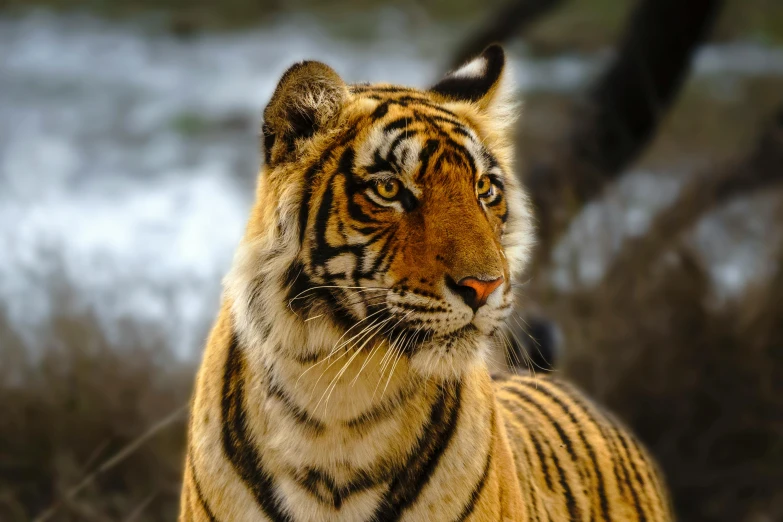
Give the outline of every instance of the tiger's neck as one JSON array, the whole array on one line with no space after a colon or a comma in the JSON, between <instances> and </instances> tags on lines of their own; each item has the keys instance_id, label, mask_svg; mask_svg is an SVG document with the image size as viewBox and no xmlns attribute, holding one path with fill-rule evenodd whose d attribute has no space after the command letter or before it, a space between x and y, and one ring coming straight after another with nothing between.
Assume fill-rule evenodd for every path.
<instances>
[{"instance_id":1,"label":"tiger's neck","mask_svg":"<svg viewBox=\"0 0 783 522\"><path fill-rule=\"evenodd\" d=\"M395 362L382 345L375 350L351 350L338 360L339 353L327 362L290 359L292 351L272 344L291 338L270 333L262 345L244 344L226 306L212 331L198 380L194 401L200 413L191 420L189 460L192 475L214 510L233 513L235 519L273 518L285 512L291 515L279 520L385 520L398 518L403 511L413 519L427 519L429 506L436 505L455 516L464 510L464 502L488 475L492 452L503 429L486 369L477 368L459 381L438 381L419 377L402 357ZM234 482L216 481L222 486L214 490L205 477L235 477ZM503 480L516 481L512 473ZM496 492L482 495L494 499Z\"/></svg>"},{"instance_id":2,"label":"tiger's neck","mask_svg":"<svg viewBox=\"0 0 783 522\"><path fill-rule=\"evenodd\" d=\"M299 357L287 355L291 350L272 351L267 342L258 369L264 372L263 379L266 385L265 413L282 421L280 425L289 424L321 433L328 428L351 427L355 429L365 429L391 415L399 408L404 408L408 401L426 392L423 379L410 369L407 357L393 351L384 343L362 347L352 346L337 350L326 347L319 357Z\"/></svg>"},{"instance_id":3,"label":"tiger's neck","mask_svg":"<svg viewBox=\"0 0 783 522\"><path fill-rule=\"evenodd\" d=\"M357 347L322 358L305 359L284 355L292 351L283 349L271 350L270 343L281 342L270 337L262 357L248 362L249 377L265 385L248 389L247 404L263 404L263 438L264 458L269 470L282 481L289 506L301 506L303 519L327 517L330 513L355 511L361 520L371 519L391 504L401 508L406 504L399 499L392 502L390 495L412 494L414 484L395 484L395 478L407 473L419 480L426 480L448 444L464 446L464 451L483 450L467 459L466 474L470 485L481 474L490 443L493 412L492 396L476 379L446 382L424 379L410 368L407 358L381 344Z\"/></svg>"}]
</instances>

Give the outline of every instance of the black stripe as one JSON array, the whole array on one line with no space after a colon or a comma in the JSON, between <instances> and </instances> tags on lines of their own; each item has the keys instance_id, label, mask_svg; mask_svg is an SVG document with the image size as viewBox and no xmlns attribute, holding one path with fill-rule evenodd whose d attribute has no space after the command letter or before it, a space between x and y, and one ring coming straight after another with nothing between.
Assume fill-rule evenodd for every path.
<instances>
[{"instance_id":1,"label":"black stripe","mask_svg":"<svg viewBox=\"0 0 783 522\"><path fill-rule=\"evenodd\" d=\"M549 469L549 463L547 458L542 449L541 444L536 437L532 431L529 434L535 450L541 465L542 470L544 474L545 481L549 490L552 491L553 489L552 480Z\"/></svg>"},{"instance_id":2,"label":"black stripe","mask_svg":"<svg viewBox=\"0 0 783 522\"><path fill-rule=\"evenodd\" d=\"M392 228L390 231L377 235L378 240L385 239L385 242L377 253L375 258L368 272L361 274L361 277L366 277L373 276L379 269L384 261L390 254L392 246L392 241L396 232Z\"/></svg>"},{"instance_id":3,"label":"black stripe","mask_svg":"<svg viewBox=\"0 0 783 522\"><path fill-rule=\"evenodd\" d=\"M347 207L349 217L359 223L365 224L365 228L373 225L378 226L379 221L374 218L365 212L353 196L357 192L349 193L346 195L348 196ZM367 199L363 194L360 197ZM354 230L360 230L355 227L354 226Z\"/></svg>"},{"instance_id":4,"label":"black stripe","mask_svg":"<svg viewBox=\"0 0 783 522\"><path fill-rule=\"evenodd\" d=\"M191 456L188 456L187 461L189 468L189 470L200 506L210 522L217 522L217 518L212 511L204 495L195 472L195 468Z\"/></svg>"},{"instance_id":5,"label":"black stripe","mask_svg":"<svg viewBox=\"0 0 783 522\"><path fill-rule=\"evenodd\" d=\"M302 197L299 210L299 243L303 245L305 236L309 213L309 205L313 190L313 181L316 173L321 170L326 162L330 157L334 148L330 146L322 155L317 162L310 167L304 174L304 180L302 190Z\"/></svg>"},{"instance_id":6,"label":"black stripe","mask_svg":"<svg viewBox=\"0 0 783 522\"><path fill-rule=\"evenodd\" d=\"M414 395L417 390L418 383L403 388L396 394L376 405L369 410L356 417L343 422L346 427L354 430L361 431L366 430L381 421L390 417L409 401Z\"/></svg>"},{"instance_id":7,"label":"black stripe","mask_svg":"<svg viewBox=\"0 0 783 522\"><path fill-rule=\"evenodd\" d=\"M439 141L435 139L429 139L421 150L419 155L420 165L420 176L426 172L432 155L437 151L440 145Z\"/></svg>"},{"instance_id":8,"label":"black stripe","mask_svg":"<svg viewBox=\"0 0 783 522\"><path fill-rule=\"evenodd\" d=\"M491 467L492 457L492 452L487 455L485 466L479 481L474 488L469 498L468 503L464 508L462 512L456 520L458 522L463 522L472 514L486 484ZM505 507L501 505L501 511Z\"/></svg>"},{"instance_id":9,"label":"black stripe","mask_svg":"<svg viewBox=\"0 0 783 522\"><path fill-rule=\"evenodd\" d=\"M294 418L296 422L316 435L322 434L325 430L325 426L318 420L310 416L305 410L298 406L285 390L276 383L268 382L267 389L269 396L278 400L289 415Z\"/></svg>"},{"instance_id":10,"label":"black stripe","mask_svg":"<svg viewBox=\"0 0 783 522\"><path fill-rule=\"evenodd\" d=\"M396 153L397 148L403 140L416 136L419 132L416 130L410 130L406 128L404 131L399 132L389 145L389 153L394 159L395 163L399 163L399 158Z\"/></svg>"},{"instance_id":11,"label":"black stripe","mask_svg":"<svg viewBox=\"0 0 783 522\"><path fill-rule=\"evenodd\" d=\"M382 118L388 113L389 105L390 105L388 101L386 101L379 104L370 116L371 120L377 120Z\"/></svg>"},{"instance_id":12,"label":"black stripe","mask_svg":"<svg viewBox=\"0 0 783 522\"><path fill-rule=\"evenodd\" d=\"M302 477L297 477L297 483L301 486L318 501L337 510L341 509L342 505L351 495L376 486L381 483L385 475L381 473L372 474L362 471L357 472L352 480L347 484L339 486L328 472L313 468L307 468Z\"/></svg>"},{"instance_id":13,"label":"black stripe","mask_svg":"<svg viewBox=\"0 0 783 522\"><path fill-rule=\"evenodd\" d=\"M633 436L629 435L629 439L631 443L636 450L645 466L646 473L648 481L650 482L659 498L659 499L663 500L666 496L663 491L657 477L657 469L655 465L650 462L645 451L640 446L637 440ZM660 505L661 509L665 511L666 507L661 502Z\"/></svg>"},{"instance_id":14,"label":"black stripe","mask_svg":"<svg viewBox=\"0 0 783 522\"><path fill-rule=\"evenodd\" d=\"M467 148L453 140L451 136L447 133L442 133L444 139L445 145L451 149L450 153L457 155L462 155L464 158L468 168L473 175L477 170L475 160L470 152ZM427 170L422 168L421 172L425 172ZM429 140L433 142L438 140Z\"/></svg>"},{"instance_id":15,"label":"black stripe","mask_svg":"<svg viewBox=\"0 0 783 522\"><path fill-rule=\"evenodd\" d=\"M226 456L267 517L274 522L292 522L292 518L284 512L275 497L275 486L273 478L263 467L260 455L247 433L247 421L244 400L244 362L236 334L234 334L228 347L223 380L222 399L222 445Z\"/></svg>"},{"instance_id":16,"label":"black stripe","mask_svg":"<svg viewBox=\"0 0 783 522\"><path fill-rule=\"evenodd\" d=\"M437 397L431 408L429 418L415 446L410 453L408 460L393 480L375 512L369 519L377 522L390 522L399 520L406 509L413 504L437 467L440 459L445 451L456 428L461 402L461 385L458 381L455 385L444 384L439 385Z\"/></svg>"},{"instance_id":17,"label":"black stripe","mask_svg":"<svg viewBox=\"0 0 783 522\"><path fill-rule=\"evenodd\" d=\"M389 158L381 155L379 149L375 149L373 156L373 163L365 166L364 169L367 174L376 174L384 172L396 172L399 168L392 164Z\"/></svg>"},{"instance_id":18,"label":"black stripe","mask_svg":"<svg viewBox=\"0 0 783 522\"><path fill-rule=\"evenodd\" d=\"M557 479L559 484L563 490L563 494L566 498L566 502L569 513L569 517L573 520L577 520L577 514L578 507L576 504L576 500L566 478L566 474L557 454L548 440L544 437L543 442L546 446L555 470L557 473Z\"/></svg>"},{"instance_id":19,"label":"black stripe","mask_svg":"<svg viewBox=\"0 0 783 522\"><path fill-rule=\"evenodd\" d=\"M392 121L386 124L383 129L384 133L389 133L390 131L397 130L405 128L408 124L416 121L414 117L410 116L403 116Z\"/></svg>"},{"instance_id":20,"label":"black stripe","mask_svg":"<svg viewBox=\"0 0 783 522\"><path fill-rule=\"evenodd\" d=\"M641 473L636 465L632 454L626 441L628 441L633 448L639 455L644 463L643 455L639 447L636 443L634 439L624 433L617 431L622 444L628 455L627 461L630 463L631 468L638 483L642 490L644 490L645 481L642 479ZM649 502L653 502L651 498ZM653 508L651 504L649 508Z\"/></svg>"},{"instance_id":21,"label":"black stripe","mask_svg":"<svg viewBox=\"0 0 783 522\"><path fill-rule=\"evenodd\" d=\"M482 474L478 482L474 487L471 493L467 503L464 507L461 513L456 520L456 522L464 522L473 512L486 484L489 474L491 468L492 458L495 451L496 425L496 408L492 407L490 419L490 445L488 449L485 463ZM503 509L503 503L501 500L501 513ZM502 485L500 489L502 493Z\"/></svg>"},{"instance_id":22,"label":"black stripe","mask_svg":"<svg viewBox=\"0 0 783 522\"><path fill-rule=\"evenodd\" d=\"M503 202L504 202L504 197L503 199L502 194L498 193L492 201L483 204L489 208L495 207Z\"/></svg>"},{"instance_id":23,"label":"black stripe","mask_svg":"<svg viewBox=\"0 0 783 522\"><path fill-rule=\"evenodd\" d=\"M520 486L525 497L523 501L526 505L533 505L532 496L537 494L537 489L531 485L532 479L530 471L530 464L533 462L528 451L526 442L522 436L520 430L516 428L511 418L507 415L503 415L503 421L510 443L515 468L516 468ZM520 418L516 414L516 410L512 411L510 402L502 397L497 397L498 402L506 413L510 413L513 417ZM548 509L545 504L544 511L548 515ZM504 521L508 519L501 515L501 520ZM539 520L537 512L535 520Z\"/></svg>"},{"instance_id":24,"label":"black stripe","mask_svg":"<svg viewBox=\"0 0 783 522\"><path fill-rule=\"evenodd\" d=\"M316 173L322 170L324 166L331 158L334 151L337 147L342 146L354 139L357 132L355 128L336 141L326 148L316 162L309 167L305 173L302 190L303 194L300 202L299 215L299 237L300 244L303 244L308 220L310 200L313 192L313 183Z\"/></svg>"},{"instance_id":25,"label":"black stripe","mask_svg":"<svg viewBox=\"0 0 783 522\"><path fill-rule=\"evenodd\" d=\"M450 130L464 136L470 136L470 134L466 128L465 122L459 120L455 114L453 117L442 116L440 115L428 115L428 119L436 122L448 124L454 127Z\"/></svg>"},{"instance_id":26,"label":"black stripe","mask_svg":"<svg viewBox=\"0 0 783 522\"><path fill-rule=\"evenodd\" d=\"M329 218L334 196L332 184L335 176L333 175L327 183L327 186L322 196L320 204L318 208L314 226L315 244L311 257L311 265L325 265L330 258L337 254L337 249L333 248L328 244L326 236Z\"/></svg>"},{"instance_id":27,"label":"black stripe","mask_svg":"<svg viewBox=\"0 0 783 522\"><path fill-rule=\"evenodd\" d=\"M592 468L595 472L601 510L601 514L604 520L610 520L608 503L603 476L600 468L598 464L594 447L588 441L582 429L582 424L577 418L569 406L547 388L546 384L540 383L532 386L526 381L521 381L520 384L546 396L561 408L573 424L582 443L587 451L591 461ZM598 425L593 416L588 411L584 410L585 415L594 425Z\"/></svg>"},{"instance_id":28,"label":"black stripe","mask_svg":"<svg viewBox=\"0 0 783 522\"><path fill-rule=\"evenodd\" d=\"M631 492L632 499L634 504L635 510L640 515L640 522L645 522L647 518L639 498L637 491L632 482L628 468L622 460L618 467L616 459L613 459L615 466L615 472L618 483L623 485L622 490L627 490ZM618 458L623 459L630 462L632 458L627 452L627 448L623 454L620 449L613 440L612 444ZM618 430L614 429L614 434L624 447L625 445L622 441L622 433ZM622 471L623 478L621 483L618 468Z\"/></svg>"},{"instance_id":29,"label":"black stripe","mask_svg":"<svg viewBox=\"0 0 783 522\"><path fill-rule=\"evenodd\" d=\"M284 356L295 361L297 363L303 366L309 366L314 364L323 359L329 352L327 351L321 351L323 352L309 353L285 354Z\"/></svg>"},{"instance_id":30,"label":"black stripe","mask_svg":"<svg viewBox=\"0 0 783 522\"><path fill-rule=\"evenodd\" d=\"M561 465L556 453L545 436L542 441L546 446L557 475L557 480L563 492L569 514L569 521L577 521L582 515L577 513L578 509L574 495L566 479L565 472ZM535 429L535 424L530 424L528 419L521 415L520 408L516 408L513 402L500 398L500 401L514 417L516 417L523 426L528 426L528 434L532 441L534 438L533 430ZM522 448L528 463L532 462L525 443L521 441ZM545 512L549 519L549 510L545 505ZM544 465L542 461L542 470Z\"/></svg>"},{"instance_id":31,"label":"black stripe","mask_svg":"<svg viewBox=\"0 0 783 522\"><path fill-rule=\"evenodd\" d=\"M621 492L630 491L635 510L640 516L640 522L646 522L647 518L642 506L636 490L633 486L627 467L623 465L621 460L618 467L618 459L624 458L630 461L632 457L627 452L627 447L625 455L617 445L615 437L622 442L622 430L614 424L611 418L606 418L609 434L602 424L596 423L601 431L603 437L610 445L612 449L612 461L615 477ZM564 382L557 379L552 379L552 382L558 384L563 390L568 392L571 399L586 415L591 416L588 412L588 406L582 399L579 392L569 383ZM619 475L622 470L622 477Z\"/></svg>"},{"instance_id":32,"label":"black stripe","mask_svg":"<svg viewBox=\"0 0 783 522\"><path fill-rule=\"evenodd\" d=\"M528 404L532 406L543 416L544 416L555 429L563 445L566 449L579 473L579 461L575 453L571 440L552 416L549 412L527 394L521 390L515 388L503 387L502 389L516 396L521 399L523 404ZM576 504L576 501L565 477L565 473L557 458L556 454L552 451L552 459L560 475L560 483L566 497L570 520L575 521L581 519L581 511ZM527 425L528 421L512 410L512 411L520 420L523 424ZM515 380L514 384L520 383Z\"/></svg>"},{"instance_id":33,"label":"black stripe","mask_svg":"<svg viewBox=\"0 0 783 522\"><path fill-rule=\"evenodd\" d=\"M504 183L500 175L494 174L487 174L487 176L494 185L495 185L502 191L505 187Z\"/></svg>"},{"instance_id":34,"label":"black stripe","mask_svg":"<svg viewBox=\"0 0 783 522\"><path fill-rule=\"evenodd\" d=\"M448 312L448 309L443 306L437 305L424 305L402 302L394 303L393 306L406 310L410 310L418 312L427 313Z\"/></svg>"},{"instance_id":35,"label":"black stripe","mask_svg":"<svg viewBox=\"0 0 783 522\"><path fill-rule=\"evenodd\" d=\"M524 488L525 492L526 500L527 505L532 505L536 503L535 499L537 492L536 488L532 486L533 480L529 475L527 476L528 482L527 487ZM527 447L527 444L522 440L521 446L525 461L530 466L533 461ZM526 469L524 473L528 474L529 469ZM503 403L508 402L501 399Z\"/></svg>"}]
</instances>

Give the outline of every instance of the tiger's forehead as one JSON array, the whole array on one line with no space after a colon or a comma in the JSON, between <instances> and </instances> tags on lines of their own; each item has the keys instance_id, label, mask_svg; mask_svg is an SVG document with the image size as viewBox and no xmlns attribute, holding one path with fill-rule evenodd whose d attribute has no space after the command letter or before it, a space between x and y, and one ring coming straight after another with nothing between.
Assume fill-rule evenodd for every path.
<instances>
[{"instance_id":1,"label":"tiger's forehead","mask_svg":"<svg viewBox=\"0 0 783 522\"><path fill-rule=\"evenodd\" d=\"M362 128L357 136L356 145L356 165L369 175L380 174L395 174L407 176L423 176L434 171L461 170L475 176L498 167L496 162L468 121L451 110L429 93L414 89L389 85L353 85L351 89L356 104L361 106L363 114Z\"/></svg>"}]
</instances>

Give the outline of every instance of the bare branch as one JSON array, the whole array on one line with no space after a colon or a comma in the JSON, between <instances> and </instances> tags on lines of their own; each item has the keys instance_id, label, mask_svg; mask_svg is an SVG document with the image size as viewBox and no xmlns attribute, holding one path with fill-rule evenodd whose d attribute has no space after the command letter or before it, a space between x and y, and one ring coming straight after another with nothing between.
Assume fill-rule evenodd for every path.
<instances>
[{"instance_id":1,"label":"bare branch","mask_svg":"<svg viewBox=\"0 0 783 522\"><path fill-rule=\"evenodd\" d=\"M484 26L475 34L465 41L456 54L451 68L456 68L477 55L485 48L492 43L502 43L514 36L520 34L529 26L543 15L562 4L565 0L519 0L507 3L495 13L489 23Z\"/></svg>"},{"instance_id":2,"label":"bare branch","mask_svg":"<svg viewBox=\"0 0 783 522\"><path fill-rule=\"evenodd\" d=\"M783 185L783 106L761 134L755 147L747 157L721 169L709 169L696 176L682 191L677 199L665 210L658 214L646 235L627 241L607 272L607 278L612 279L614 284L623 285L618 279L645 272L647 266L659 258L660 254L666 251L707 212L729 201L761 188L773 185Z\"/></svg>"},{"instance_id":3,"label":"bare branch","mask_svg":"<svg viewBox=\"0 0 783 522\"><path fill-rule=\"evenodd\" d=\"M144 433L129 443L76 485L69 490L64 497L65 502L68 503L74 499L81 491L94 482L99 476L113 468L131 455L149 440L174 423L187 411L188 405L186 404L177 409L151 427ZM62 503L56 503L49 508L34 519L34 522L44 522L50 519L56 514Z\"/></svg>"},{"instance_id":4,"label":"bare branch","mask_svg":"<svg viewBox=\"0 0 783 522\"><path fill-rule=\"evenodd\" d=\"M723 4L723 0L642 0L634 10L619 49L617 57L577 106L573 119L573 128L562 148L552 159L533 163L528 170L527 181L538 214L540 242L538 249L539 260L548 259L553 242L581 207L601 193L605 186L619 177L626 166L637 157L654 135L663 117L676 97L687 75L694 52L706 36Z\"/></svg>"}]
</instances>

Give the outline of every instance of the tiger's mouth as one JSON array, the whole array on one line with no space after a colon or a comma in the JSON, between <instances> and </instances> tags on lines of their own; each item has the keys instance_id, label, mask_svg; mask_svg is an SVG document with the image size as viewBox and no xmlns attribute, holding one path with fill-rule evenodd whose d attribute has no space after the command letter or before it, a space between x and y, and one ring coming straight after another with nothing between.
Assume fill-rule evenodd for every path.
<instances>
[{"instance_id":1,"label":"tiger's mouth","mask_svg":"<svg viewBox=\"0 0 783 522\"><path fill-rule=\"evenodd\" d=\"M393 353L404 355L412 360L423 358L422 372L429 375L435 368L438 375L457 376L459 370L482 358L490 339L505 319L506 298L502 297L491 304L476 311L467 306L455 296L441 296L433 292L425 293L417 289L399 290L381 285L355 286L324 286L307 289L293 303L293 307L306 322L325 316L343 331L339 345L361 350L372 350L375 346L384 345ZM296 307L299 302L309 304L305 309Z\"/></svg>"},{"instance_id":2,"label":"tiger's mouth","mask_svg":"<svg viewBox=\"0 0 783 522\"><path fill-rule=\"evenodd\" d=\"M373 331L376 337L387 337L390 341L403 336L409 345L417 345L423 342L446 341L458 338L471 339L481 335L489 335L505 318L503 311L507 306L505 294L498 289L493 302L476 310L466 305L458 296L411 288L399 288L395 285L379 285L375 286L350 286L316 287L302 292L302 298L313 306L304 311L303 317L314 317L325 313L337 324L345 328ZM294 305L300 302L298 297Z\"/></svg>"},{"instance_id":3,"label":"tiger's mouth","mask_svg":"<svg viewBox=\"0 0 783 522\"><path fill-rule=\"evenodd\" d=\"M414 326L409 326L401 325L385 334L384 336L391 341L401 336L409 337L413 346L417 345L455 340L466 340L483 335L476 325L469 323L454 330L446 332L440 332L430 329L424 329Z\"/></svg>"},{"instance_id":4,"label":"tiger's mouth","mask_svg":"<svg viewBox=\"0 0 783 522\"><path fill-rule=\"evenodd\" d=\"M377 323L387 325L377 329L377 336L386 340L392 347L410 355L426 346L443 345L457 341L464 342L474 342L478 339L488 335L475 324L475 313L468 318L466 314L462 314L436 319L411 315L412 310L400 311L398 307L386 305L386 303L369 307L366 317L377 317ZM455 326L448 328L438 328L437 325L447 323Z\"/></svg>"}]
</instances>

